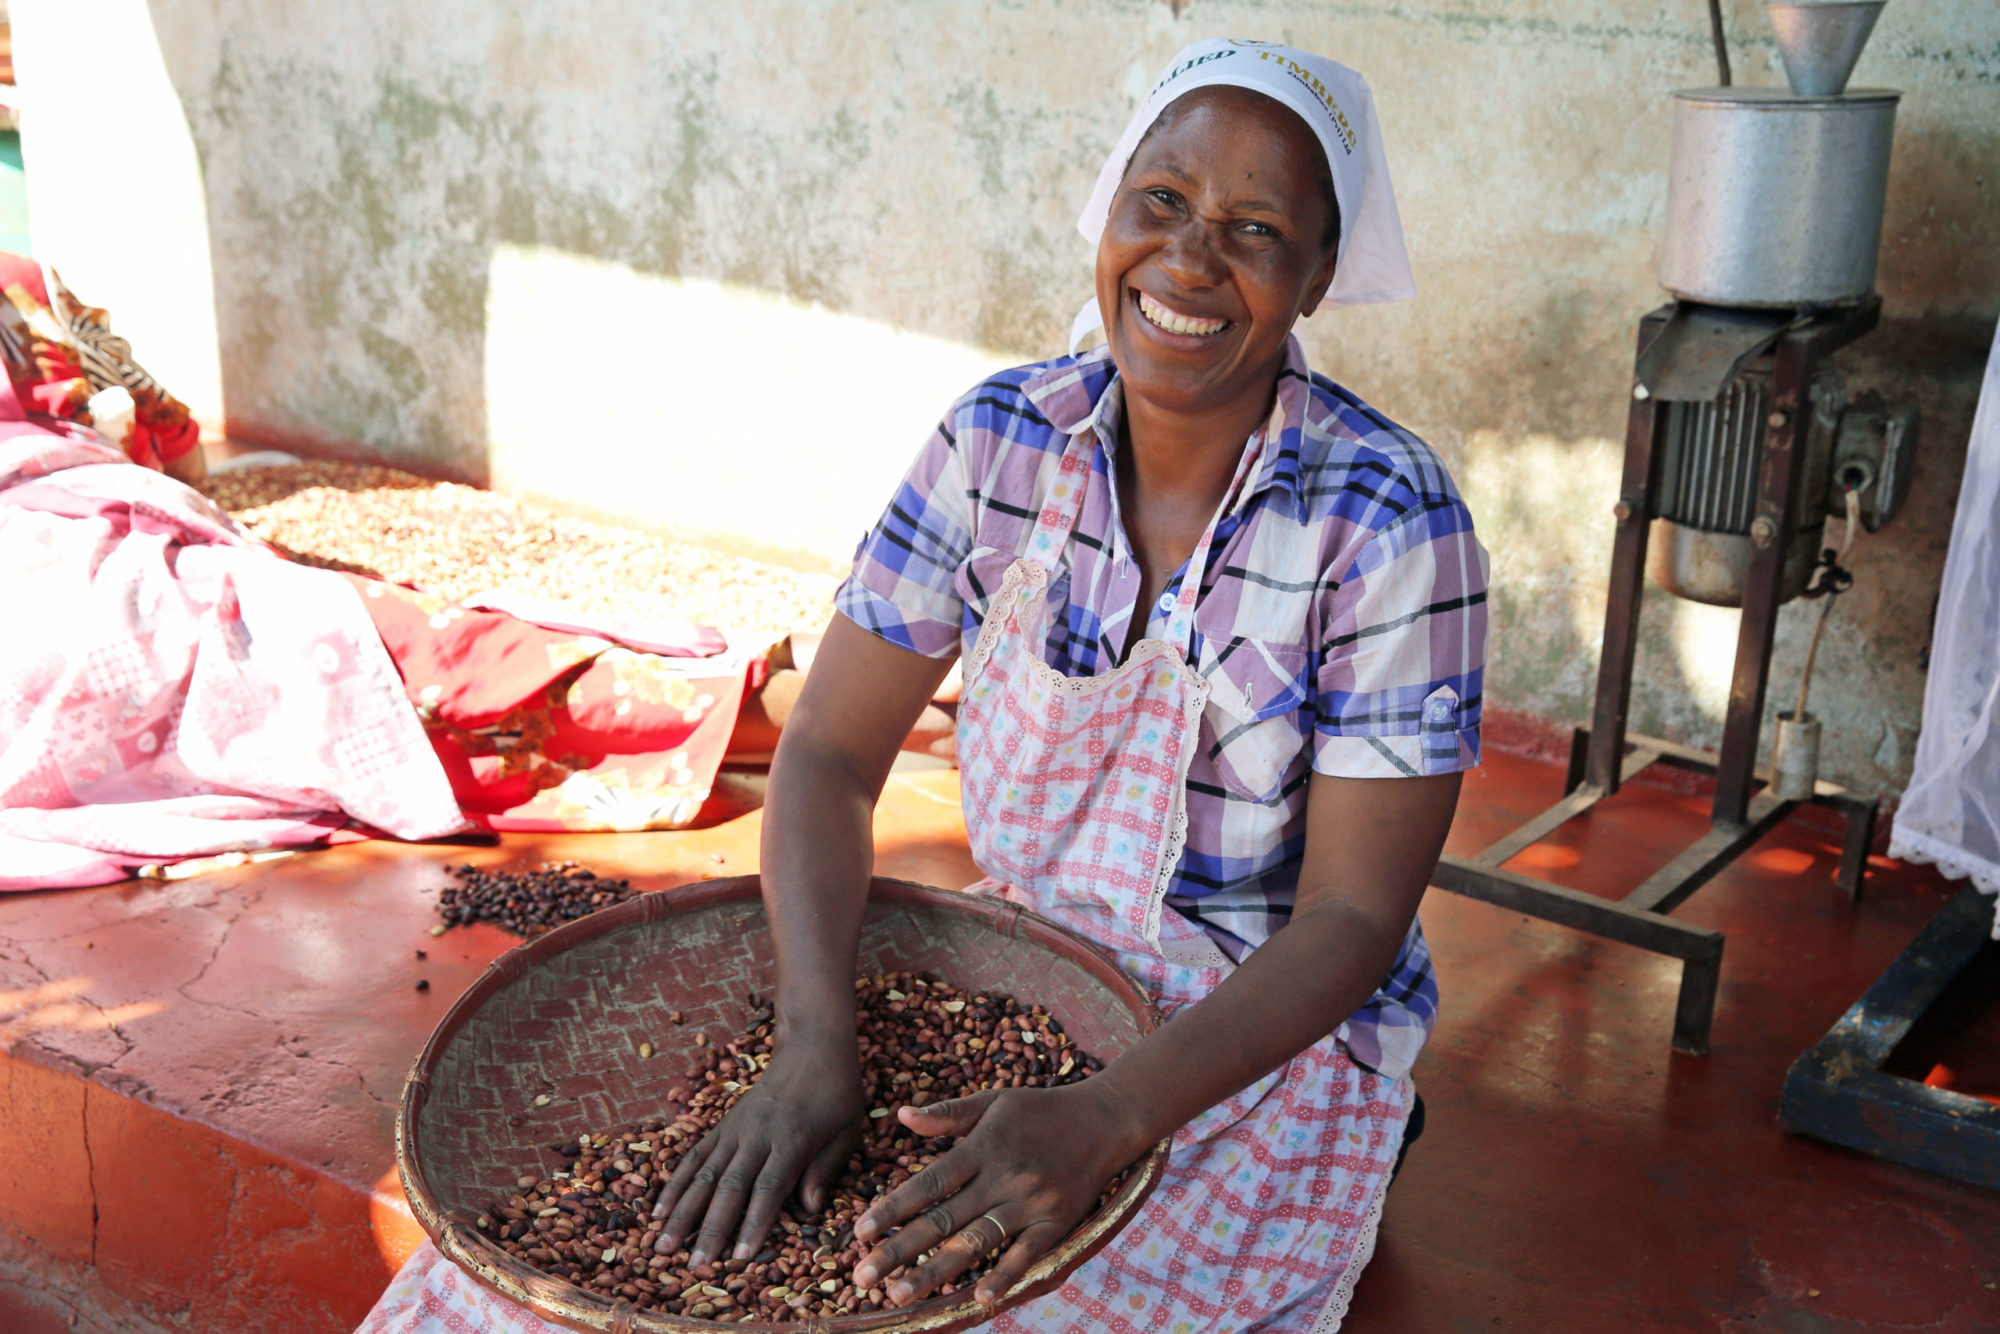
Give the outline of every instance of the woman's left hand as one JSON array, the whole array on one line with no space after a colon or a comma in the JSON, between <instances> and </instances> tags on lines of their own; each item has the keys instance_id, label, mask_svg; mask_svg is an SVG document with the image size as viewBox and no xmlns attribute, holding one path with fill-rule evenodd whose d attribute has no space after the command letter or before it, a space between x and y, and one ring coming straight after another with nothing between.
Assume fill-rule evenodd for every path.
<instances>
[{"instance_id":1,"label":"woman's left hand","mask_svg":"<svg viewBox=\"0 0 2000 1334\"><path fill-rule=\"evenodd\" d=\"M902 1266L910 1267L886 1286L890 1300L900 1307L919 1301L969 1270L998 1247L1005 1253L975 1289L976 1300L991 1306L1086 1216L1107 1182L1145 1148L1130 1148L1135 1133L1115 1092L1091 1089L1094 1080L1058 1088L987 1091L920 1109L905 1107L899 1112L903 1125L922 1137L960 1136L958 1144L875 1204L856 1222L855 1237L864 1244L888 1236L864 1257L854 1274L856 1285L871 1288ZM919 1265L917 1257L935 1248L935 1253Z\"/></svg>"}]
</instances>

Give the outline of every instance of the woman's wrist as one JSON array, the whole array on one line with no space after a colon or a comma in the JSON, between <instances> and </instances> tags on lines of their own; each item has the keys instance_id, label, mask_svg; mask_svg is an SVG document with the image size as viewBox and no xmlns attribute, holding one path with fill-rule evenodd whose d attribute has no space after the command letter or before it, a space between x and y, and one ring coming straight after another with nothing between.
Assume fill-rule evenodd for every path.
<instances>
[{"instance_id":1,"label":"woman's wrist","mask_svg":"<svg viewBox=\"0 0 2000 1334\"><path fill-rule=\"evenodd\" d=\"M843 950L835 940L814 941L812 949L779 949L776 985L772 997L776 1038L779 1044L843 1044L851 1055L859 1024L854 988L855 963L851 946Z\"/></svg>"},{"instance_id":2,"label":"woman's wrist","mask_svg":"<svg viewBox=\"0 0 2000 1334\"><path fill-rule=\"evenodd\" d=\"M775 1047L789 1054L835 1055L851 1063L856 1056L858 1027L855 1013L850 1003L844 1010L834 1007L809 1005L779 1008Z\"/></svg>"},{"instance_id":3,"label":"woman's wrist","mask_svg":"<svg viewBox=\"0 0 2000 1334\"><path fill-rule=\"evenodd\" d=\"M1108 1159L1107 1177L1135 1161L1173 1130L1173 1126L1162 1128L1152 1125L1138 1100L1114 1081L1108 1070L1084 1081L1065 1087L1061 1092L1072 1097L1094 1125L1096 1136L1103 1145Z\"/></svg>"}]
</instances>

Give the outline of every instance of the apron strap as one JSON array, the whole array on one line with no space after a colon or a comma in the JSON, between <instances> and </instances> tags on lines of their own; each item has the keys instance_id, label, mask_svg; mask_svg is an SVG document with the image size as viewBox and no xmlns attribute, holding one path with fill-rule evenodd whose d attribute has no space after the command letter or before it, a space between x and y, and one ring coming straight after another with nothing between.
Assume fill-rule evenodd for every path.
<instances>
[{"instance_id":1,"label":"apron strap","mask_svg":"<svg viewBox=\"0 0 2000 1334\"><path fill-rule=\"evenodd\" d=\"M1096 443L1094 428L1087 427L1069 436L1056 477L1039 515L1027 552L1028 557L1039 563L1051 579L1080 513Z\"/></svg>"}]
</instances>

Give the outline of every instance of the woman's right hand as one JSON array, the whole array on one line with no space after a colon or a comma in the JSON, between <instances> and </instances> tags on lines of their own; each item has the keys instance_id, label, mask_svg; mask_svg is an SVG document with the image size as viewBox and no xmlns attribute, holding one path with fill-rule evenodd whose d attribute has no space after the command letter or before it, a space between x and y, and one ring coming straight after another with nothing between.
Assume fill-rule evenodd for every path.
<instances>
[{"instance_id":1,"label":"woman's right hand","mask_svg":"<svg viewBox=\"0 0 2000 1334\"><path fill-rule=\"evenodd\" d=\"M859 1141L865 1097L853 1034L844 1037L797 1038L783 1044L761 1076L708 1136L686 1155L660 1194L652 1218L667 1220L654 1250L667 1255L693 1237L691 1263L719 1262L732 1257L724 1253L732 1236L737 1239L732 1258L746 1259L756 1254L795 1185L805 1210L817 1213Z\"/></svg>"},{"instance_id":2,"label":"woman's right hand","mask_svg":"<svg viewBox=\"0 0 2000 1334\"><path fill-rule=\"evenodd\" d=\"M820 1213L860 1139L865 1102L853 1010L858 941L873 869L872 812L898 751L947 669L947 664L891 644L838 613L830 625L778 742L765 801L760 872L775 964L778 1044L771 1063L711 1134L689 1152L662 1190L653 1217L666 1220L655 1250L667 1255L685 1245L703 1262L755 1256L794 1188L807 1212Z\"/></svg>"}]
</instances>

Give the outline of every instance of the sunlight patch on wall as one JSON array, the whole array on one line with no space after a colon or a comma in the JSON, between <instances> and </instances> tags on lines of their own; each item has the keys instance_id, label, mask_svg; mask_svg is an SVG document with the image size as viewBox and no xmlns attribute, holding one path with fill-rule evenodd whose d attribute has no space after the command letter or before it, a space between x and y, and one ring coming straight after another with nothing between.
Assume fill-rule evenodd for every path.
<instances>
[{"instance_id":1,"label":"sunlight patch on wall","mask_svg":"<svg viewBox=\"0 0 2000 1334\"><path fill-rule=\"evenodd\" d=\"M491 255L486 316L485 376L492 485L703 535L792 552L844 566L951 401L992 371L1025 360L915 333L754 289L705 280L658 276L562 251L502 244Z\"/></svg>"},{"instance_id":2,"label":"sunlight patch on wall","mask_svg":"<svg viewBox=\"0 0 2000 1334\"><path fill-rule=\"evenodd\" d=\"M1672 641L1677 662L1693 702L1705 716L1718 721L1726 715L1733 676L1741 610L1714 606L1673 598Z\"/></svg>"},{"instance_id":3,"label":"sunlight patch on wall","mask_svg":"<svg viewBox=\"0 0 2000 1334\"><path fill-rule=\"evenodd\" d=\"M1486 698L1495 708L1582 721L1596 690L1606 603L1605 595L1623 460L1622 443L1608 438L1566 439L1493 430L1468 433L1455 470L1492 564L1492 615ZM1699 744L1714 744L1713 730L1726 715L1733 669L1739 612L1667 597L1646 580L1631 726Z\"/></svg>"},{"instance_id":4,"label":"sunlight patch on wall","mask_svg":"<svg viewBox=\"0 0 2000 1334\"><path fill-rule=\"evenodd\" d=\"M1455 470L1478 533L1491 558L1492 638L1489 648L1489 694L1500 707L1560 712L1566 701L1594 691L1604 611L1603 573L1608 567L1612 529L1611 504L1616 498L1622 454L1618 444L1604 439L1567 440L1547 435L1483 430L1468 434Z\"/></svg>"}]
</instances>

